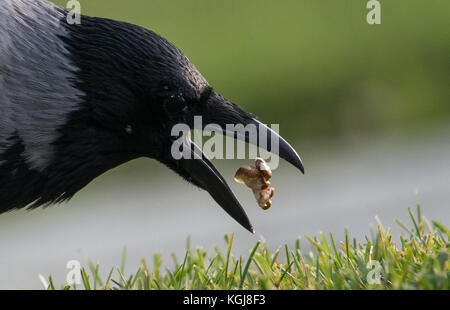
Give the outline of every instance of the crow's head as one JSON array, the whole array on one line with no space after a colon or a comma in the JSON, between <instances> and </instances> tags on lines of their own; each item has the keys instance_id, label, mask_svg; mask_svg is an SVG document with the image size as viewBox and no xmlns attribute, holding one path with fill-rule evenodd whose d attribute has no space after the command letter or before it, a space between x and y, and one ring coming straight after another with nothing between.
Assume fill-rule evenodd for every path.
<instances>
[{"instance_id":1,"label":"crow's head","mask_svg":"<svg viewBox=\"0 0 450 310\"><path fill-rule=\"evenodd\" d=\"M60 18L61 34L57 36L65 50L50 52L54 55L61 52L67 60L67 68L61 68L69 72L64 81L77 90L74 96L62 99L73 102L61 103L61 110L67 105L64 121L55 128L57 134L51 143L51 151L46 153L48 160L34 166L23 155L27 146L19 131L10 137L14 142L3 156L3 161L22 153L21 165L11 166L7 169L16 171L0 182L8 181L19 187L27 186L30 192L20 198L17 192L16 197L4 195L11 204L5 208L18 207L31 203L35 206L66 200L100 174L122 163L140 157L151 157L163 163L187 180L209 192L221 207L247 229L253 231L252 227L244 211L221 175L188 138L185 142L188 152L197 154L196 159L176 159L173 155L173 142L180 138L171 131L176 124L186 124L193 130L195 116L202 116L203 125L214 123L222 127L224 133L251 143L248 136L225 131L226 124L258 125L258 133L279 138L279 155L303 171L301 160L289 144L269 129L261 124L250 114L215 92L198 70L180 50L163 38L151 31L134 25L105 19L83 16L80 25L68 25L64 18ZM272 150L269 142L265 149Z\"/></svg>"}]
</instances>

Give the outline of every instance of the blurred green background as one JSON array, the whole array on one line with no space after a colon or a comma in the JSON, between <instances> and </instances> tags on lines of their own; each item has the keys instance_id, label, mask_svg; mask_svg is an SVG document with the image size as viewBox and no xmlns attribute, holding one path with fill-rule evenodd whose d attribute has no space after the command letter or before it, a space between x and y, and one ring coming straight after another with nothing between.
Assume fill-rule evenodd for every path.
<instances>
[{"instance_id":1,"label":"blurred green background","mask_svg":"<svg viewBox=\"0 0 450 310\"><path fill-rule=\"evenodd\" d=\"M254 0L197 0L193 1L177 0L136 0L132 1L114 0L80 1L83 14L111 18L129 22L151 29L165 37L181 49L193 62L217 91L260 117L263 122L280 124L280 131L290 137L301 138L334 137L362 131L392 130L415 124L444 119L450 115L449 91L450 85L450 1L439 0L381 1L381 25L370 25L366 23L367 1L357 0L334 1L292 0L280 1ZM54 2L65 7L67 1L60 0Z\"/></svg>"}]
</instances>

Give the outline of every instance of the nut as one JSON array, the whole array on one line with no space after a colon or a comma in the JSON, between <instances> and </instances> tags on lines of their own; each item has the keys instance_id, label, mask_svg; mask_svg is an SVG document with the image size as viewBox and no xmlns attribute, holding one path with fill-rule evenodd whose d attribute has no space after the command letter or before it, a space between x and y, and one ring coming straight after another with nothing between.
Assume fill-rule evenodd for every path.
<instances>
[{"instance_id":1,"label":"nut","mask_svg":"<svg viewBox=\"0 0 450 310\"><path fill-rule=\"evenodd\" d=\"M265 162L262 158L256 158L255 162L255 166L244 166L239 168L236 173L234 178L236 182L247 185L250 189L251 188L259 206L264 210L266 210L270 208L272 204L271 199L274 195L275 190L272 186L271 188L269 180L272 176L272 173L269 166Z\"/></svg>"}]
</instances>

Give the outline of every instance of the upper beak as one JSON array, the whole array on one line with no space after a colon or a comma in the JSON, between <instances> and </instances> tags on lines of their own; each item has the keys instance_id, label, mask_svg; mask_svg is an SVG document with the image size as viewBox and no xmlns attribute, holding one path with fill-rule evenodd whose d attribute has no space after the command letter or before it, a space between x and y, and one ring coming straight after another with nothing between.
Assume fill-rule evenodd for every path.
<instances>
[{"instance_id":1,"label":"upper beak","mask_svg":"<svg viewBox=\"0 0 450 310\"><path fill-rule=\"evenodd\" d=\"M249 135L249 132L242 133L237 131L227 131L226 129L220 128L223 133L224 134L257 146L262 148L279 156L287 161L296 167L304 174L304 167L302 161L300 157L292 146L285 140L274 131L254 118L248 123L256 126L256 135L253 140Z\"/></svg>"},{"instance_id":2,"label":"upper beak","mask_svg":"<svg viewBox=\"0 0 450 310\"><path fill-rule=\"evenodd\" d=\"M222 176L206 156L188 137L185 141L184 151L188 150L188 155L177 161L179 166L191 177L193 182L205 190L209 192L213 199L232 217L245 228L254 234L254 229L241 205ZM236 132L228 132L224 129L222 133L261 147L279 156L289 162L296 167L304 174L304 168L302 162L296 151L281 137L275 132L255 119L252 119L250 123L256 124L258 139L250 139L249 135ZM264 139L260 139L261 136L268 138L265 144ZM273 145L274 141L278 146Z\"/></svg>"}]
</instances>

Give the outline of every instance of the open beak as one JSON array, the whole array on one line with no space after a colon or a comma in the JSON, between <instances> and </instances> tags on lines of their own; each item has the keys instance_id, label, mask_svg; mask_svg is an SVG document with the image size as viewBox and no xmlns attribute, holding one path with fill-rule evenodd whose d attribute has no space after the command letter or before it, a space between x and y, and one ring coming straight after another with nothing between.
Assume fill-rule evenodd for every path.
<instances>
[{"instance_id":1,"label":"open beak","mask_svg":"<svg viewBox=\"0 0 450 310\"><path fill-rule=\"evenodd\" d=\"M187 137L184 142L184 153L187 149L188 154L185 153L183 157L177 161L178 166L183 169L193 182L208 192L217 203L232 217L245 228L252 233L254 233L253 227L249 220L247 215L221 174L217 170L214 166L201 150ZM296 167L304 174L304 170L302 162L296 151L281 137L275 132L255 119L253 119L249 122L256 125L258 139L250 139L248 134L223 130L223 134L230 136L261 147L275 154L284 159Z\"/></svg>"}]
</instances>

